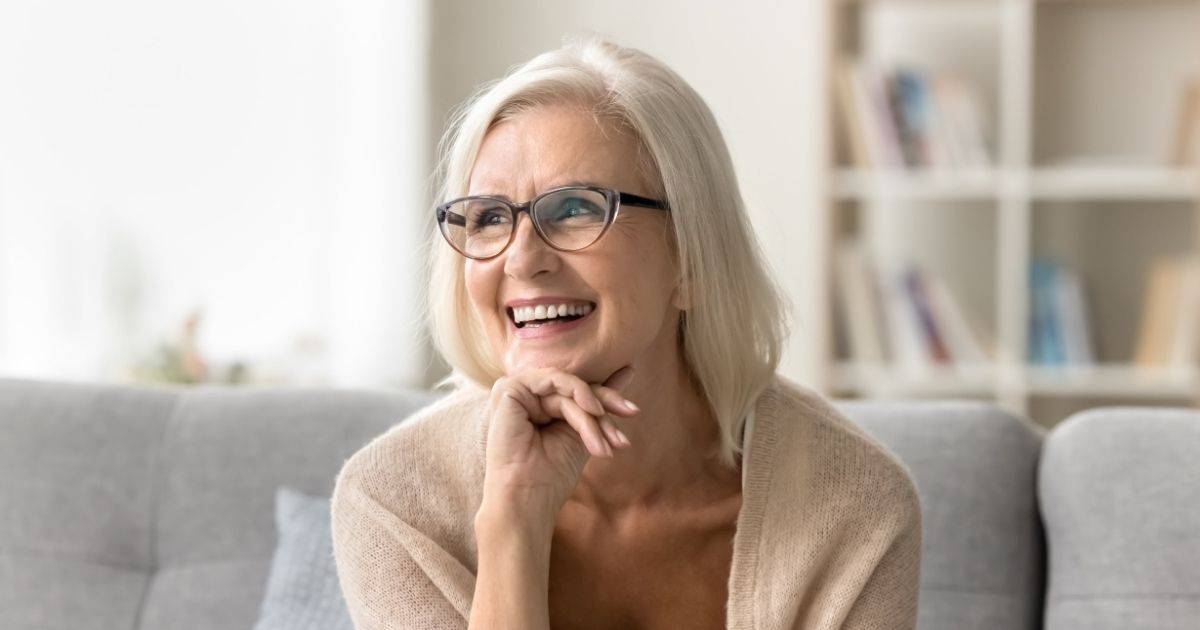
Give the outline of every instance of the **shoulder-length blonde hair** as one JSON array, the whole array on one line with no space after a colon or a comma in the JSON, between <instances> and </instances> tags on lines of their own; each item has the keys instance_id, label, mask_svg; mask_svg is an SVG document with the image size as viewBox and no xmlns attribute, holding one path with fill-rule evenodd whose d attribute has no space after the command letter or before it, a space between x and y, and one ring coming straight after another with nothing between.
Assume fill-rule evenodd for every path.
<instances>
[{"instance_id":1,"label":"shoulder-length blonde hair","mask_svg":"<svg viewBox=\"0 0 1200 630\"><path fill-rule=\"evenodd\" d=\"M443 200L465 195L474 163L485 134L493 125L520 112L547 105L578 103L632 131L641 143L643 181L669 205L682 282L691 305L680 318L680 338L684 358L721 428L720 461L732 467L741 451L741 432L753 402L774 377L786 331L783 302L763 263L744 208L732 162L715 119L703 100L684 80L658 60L642 52L591 37L538 56L497 81L485 86L458 109L440 145L438 197ZM434 344L457 374L488 388L505 373L485 340L481 322L470 307L464 279L464 259L443 243L435 225L430 234L432 248L428 316Z\"/></svg>"}]
</instances>

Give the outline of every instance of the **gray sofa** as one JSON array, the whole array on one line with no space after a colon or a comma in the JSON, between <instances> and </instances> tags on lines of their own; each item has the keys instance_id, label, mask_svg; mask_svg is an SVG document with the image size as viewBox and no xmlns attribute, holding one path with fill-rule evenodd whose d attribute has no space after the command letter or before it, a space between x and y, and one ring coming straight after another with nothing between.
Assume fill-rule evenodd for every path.
<instances>
[{"instance_id":1,"label":"gray sofa","mask_svg":"<svg viewBox=\"0 0 1200 630\"><path fill-rule=\"evenodd\" d=\"M275 544L273 493L281 485L328 496L340 464L355 450L431 399L430 394L324 390L152 389L0 380L0 628L7 630L225 630L247 630L255 624ZM925 516L920 625L925 630L1200 628L1200 413L1182 410L1120 409L1084 412L1062 423L1049 435L987 404L970 402L854 402L838 402L843 411L899 454L916 478Z\"/></svg>"}]
</instances>

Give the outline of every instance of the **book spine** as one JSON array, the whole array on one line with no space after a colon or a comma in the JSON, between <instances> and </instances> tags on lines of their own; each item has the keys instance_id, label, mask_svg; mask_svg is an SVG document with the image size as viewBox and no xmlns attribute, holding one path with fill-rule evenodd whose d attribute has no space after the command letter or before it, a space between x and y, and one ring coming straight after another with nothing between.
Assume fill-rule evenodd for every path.
<instances>
[{"instance_id":1,"label":"book spine","mask_svg":"<svg viewBox=\"0 0 1200 630\"><path fill-rule=\"evenodd\" d=\"M905 285L916 316L922 330L927 348L935 363L943 364L950 363L952 359L930 308L930 304L919 269L911 266L905 275Z\"/></svg>"}]
</instances>

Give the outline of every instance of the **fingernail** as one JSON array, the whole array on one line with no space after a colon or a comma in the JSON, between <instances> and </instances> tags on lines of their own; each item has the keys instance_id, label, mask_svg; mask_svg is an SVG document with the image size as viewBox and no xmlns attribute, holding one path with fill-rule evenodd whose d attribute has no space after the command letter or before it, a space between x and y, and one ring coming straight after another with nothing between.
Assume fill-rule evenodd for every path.
<instances>
[{"instance_id":1,"label":"fingernail","mask_svg":"<svg viewBox=\"0 0 1200 630\"><path fill-rule=\"evenodd\" d=\"M619 429L614 430L620 442L626 446L632 445L627 436Z\"/></svg>"},{"instance_id":2,"label":"fingernail","mask_svg":"<svg viewBox=\"0 0 1200 630\"><path fill-rule=\"evenodd\" d=\"M629 410L633 412L640 412L640 409L631 401L627 399L623 399L623 403L625 407Z\"/></svg>"}]
</instances>

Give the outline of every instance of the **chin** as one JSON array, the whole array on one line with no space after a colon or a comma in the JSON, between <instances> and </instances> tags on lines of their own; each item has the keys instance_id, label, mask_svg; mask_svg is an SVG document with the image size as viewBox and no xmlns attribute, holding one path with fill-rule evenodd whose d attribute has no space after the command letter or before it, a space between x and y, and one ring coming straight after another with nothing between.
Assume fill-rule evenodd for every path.
<instances>
[{"instance_id":1,"label":"chin","mask_svg":"<svg viewBox=\"0 0 1200 630\"><path fill-rule=\"evenodd\" d=\"M505 363L505 370L508 375L512 375L528 369L554 368L576 376L589 383L603 383L617 368L605 371L604 367L597 362L576 357L530 356L521 356L519 357L510 357Z\"/></svg>"}]
</instances>

